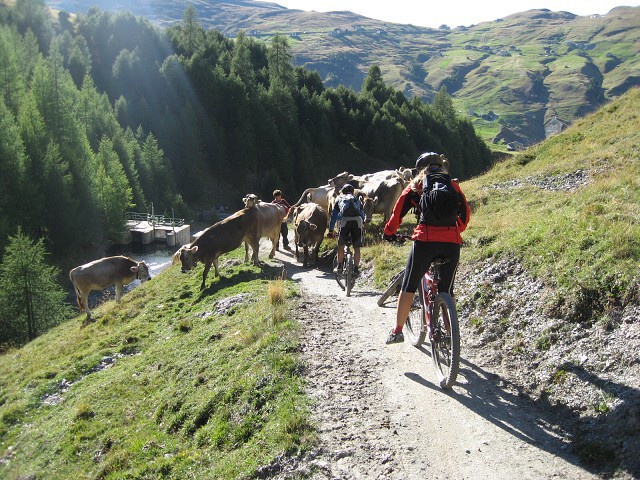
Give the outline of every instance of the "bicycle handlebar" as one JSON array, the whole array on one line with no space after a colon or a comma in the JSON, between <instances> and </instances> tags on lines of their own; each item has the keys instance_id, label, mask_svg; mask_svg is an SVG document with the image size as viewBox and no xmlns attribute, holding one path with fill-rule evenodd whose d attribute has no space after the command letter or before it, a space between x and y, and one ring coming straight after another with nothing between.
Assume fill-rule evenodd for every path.
<instances>
[{"instance_id":1,"label":"bicycle handlebar","mask_svg":"<svg viewBox=\"0 0 640 480\"><path fill-rule=\"evenodd\" d=\"M404 243L405 240L411 239L411 235L401 234L397 233L390 239L384 239L390 242L399 243Z\"/></svg>"}]
</instances>

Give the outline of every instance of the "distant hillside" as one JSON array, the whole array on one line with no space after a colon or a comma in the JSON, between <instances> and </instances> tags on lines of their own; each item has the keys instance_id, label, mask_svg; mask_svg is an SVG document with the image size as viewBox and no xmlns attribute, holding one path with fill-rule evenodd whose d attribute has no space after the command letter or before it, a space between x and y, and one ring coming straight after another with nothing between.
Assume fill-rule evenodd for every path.
<instances>
[{"instance_id":1,"label":"distant hillside","mask_svg":"<svg viewBox=\"0 0 640 480\"><path fill-rule=\"evenodd\" d=\"M429 102L443 85L454 98L457 108L473 118L476 127L486 140L512 149L536 143L564 128L575 120L640 83L640 59L637 46L640 41L640 7L617 7L604 16L581 17L570 13L533 10L468 27L456 26L452 29L433 29L378 21L348 12L318 13L287 9L276 4L246 0L200 2L195 4L202 25L233 37L240 29L255 37L266 40L276 33L289 35L296 64L318 71L326 86L334 87L340 84L359 90L370 66L378 63L388 85ZM105 10L127 10L146 17L164 27L182 19L185 3L172 0L154 2L153 9L145 3L124 0L116 3L106 1L52 0L47 4L69 12L85 12L90 4Z\"/></svg>"}]
</instances>

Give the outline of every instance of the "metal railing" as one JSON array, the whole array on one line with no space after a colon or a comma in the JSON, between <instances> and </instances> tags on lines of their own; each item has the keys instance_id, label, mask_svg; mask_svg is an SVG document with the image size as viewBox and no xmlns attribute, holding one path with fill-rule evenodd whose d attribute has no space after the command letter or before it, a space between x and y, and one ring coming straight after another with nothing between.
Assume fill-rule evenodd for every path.
<instances>
[{"instance_id":1,"label":"metal railing","mask_svg":"<svg viewBox=\"0 0 640 480\"><path fill-rule=\"evenodd\" d=\"M146 213L130 212L126 212L125 218L127 222L146 222L150 224L150 225L168 227L182 227L184 224L184 219L178 218L165 217L164 215L153 215Z\"/></svg>"}]
</instances>

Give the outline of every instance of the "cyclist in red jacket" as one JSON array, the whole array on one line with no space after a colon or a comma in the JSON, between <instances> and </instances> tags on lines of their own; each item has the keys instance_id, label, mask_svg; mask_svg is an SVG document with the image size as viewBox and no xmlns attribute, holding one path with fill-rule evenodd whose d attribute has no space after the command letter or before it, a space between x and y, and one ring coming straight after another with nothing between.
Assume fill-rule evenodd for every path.
<instances>
[{"instance_id":1,"label":"cyclist in red jacket","mask_svg":"<svg viewBox=\"0 0 640 480\"><path fill-rule=\"evenodd\" d=\"M416 162L416 168L419 172L411 183L405 188L395 204L392 214L384 228L383 238L390 242L397 238L396 233L404 217L409 210L414 209L419 213L419 221L414 230L411 238L414 242L407 261L400 294L398 298L396 316L396 325L389 334L386 344L404 342L402 330L412 306L414 296L420 281L435 258L442 256L447 257L451 260L441 268L440 290L452 294L455 276L459 260L462 241L461 234L467 227L470 217L470 210L467 200L457 182L448 176L449 163L445 156L430 151L419 156ZM458 195L457 206L452 216L445 221L440 221L420 207L421 202L425 205L422 193L430 175L445 179Z\"/></svg>"}]
</instances>

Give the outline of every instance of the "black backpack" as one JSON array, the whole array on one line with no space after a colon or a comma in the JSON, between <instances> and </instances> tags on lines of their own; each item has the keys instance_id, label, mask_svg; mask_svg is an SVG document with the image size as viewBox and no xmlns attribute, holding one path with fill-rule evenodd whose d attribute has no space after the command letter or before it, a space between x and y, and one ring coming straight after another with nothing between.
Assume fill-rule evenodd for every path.
<instances>
[{"instance_id":1,"label":"black backpack","mask_svg":"<svg viewBox=\"0 0 640 480\"><path fill-rule=\"evenodd\" d=\"M339 201L340 202L339 207L342 217L359 217L360 215L359 211L356 206L356 198L352 195L347 195L342 197Z\"/></svg>"},{"instance_id":2,"label":"black backpack","mask_svg":"<svg viewBox=\"0 0 640 480\"><path fill-rule=\"evenodd\" d=\"M420 202L420 223L433 226L455 226L457 223L457 218L461 199L459 194L454 188L451 182L451 178L448 174L440 173L432 173L427 175L423 183L423 190Z\"/></svg>"}]
</instances>

